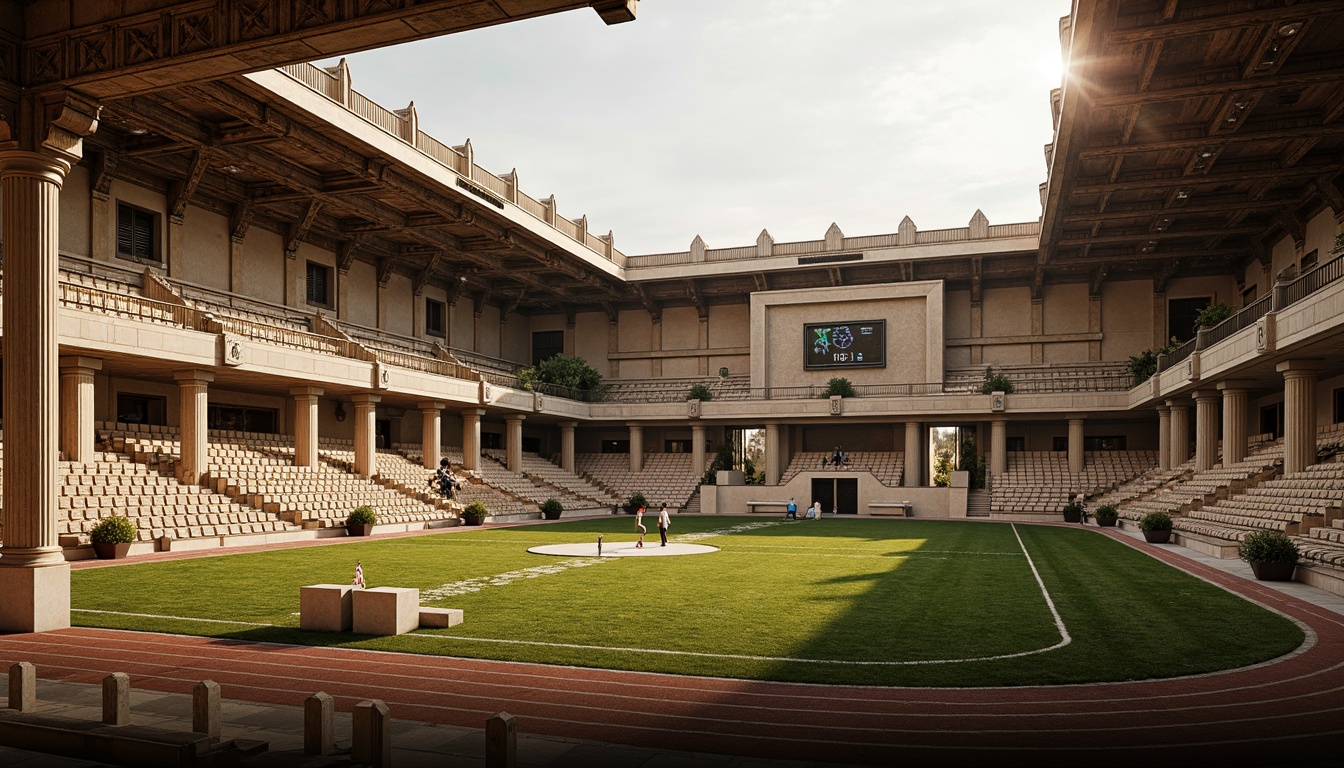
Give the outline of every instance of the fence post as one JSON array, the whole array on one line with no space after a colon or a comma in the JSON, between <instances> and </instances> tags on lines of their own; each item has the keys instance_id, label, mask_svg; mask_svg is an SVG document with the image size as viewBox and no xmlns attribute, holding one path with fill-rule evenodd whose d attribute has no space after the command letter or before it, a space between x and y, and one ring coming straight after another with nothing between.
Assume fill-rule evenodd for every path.
<instances>
[{"instance_id":1,"label":"fence post","mask_svg":"<svg viewBox=\"0 0 1344 768\"><path fill-rule=\"evenodd\" d=\"M324 692L318 692L304 701L304 753L311 755L325 755L334 751L334 698Z\"/></svg>"},{"instance_id":2,"label":"fence post","mask_svg":"<svg viewBox=\"0 0 1344 768\"><path fill-rule=\"evenodd\" d=\"M517 768L516 717L504 712L500 712L486 720L486 768Z\"/></svg>"},{"instance_id":3,"label":"fence post","mask_svg":"<svg viewBox=\"0 0 1344 768\"><path fill-rule=\"evenodd\" d=\"M192 713L193 717L193 732L207 735L216 738L221 735L220 694L219 684L213 681L207 680L196 684L193 689Z\"/></svg>"},{"instance_id":4,"label":"fence post","mask_svg":"<svg viewBox=\"0 0 1344 768\"><path fill-rule=\"evenodd\" d=\"M388 768L392 765L391 720L387 705L379 700L367 700L356 705L352 714L352 749L351 756L354 761L378 768Z\"/></svg>"},{"instance_id":5,"label":"fence post","mask_svg":"<svg viewBox=\"0 0 1344 768\"><path fill-rule=\"evenodd\" d=\"M8 708L24 713L33 712L36 708L36 675L34 665L28 662L19 662L12 665L9 670Z\"/></svg>"},{"instance_id":6,"label":"fence post","mask_svg":"<svg viewBox=\"0 0 1344 768\"><path fill-rule=\"evenodd\" d=\"M118 672L107 675L102 682L102 722L107 725L120 726L129 725L130 719L129 692L130 694L129 676L125 673Z\"/></svg>"}]
</instances>

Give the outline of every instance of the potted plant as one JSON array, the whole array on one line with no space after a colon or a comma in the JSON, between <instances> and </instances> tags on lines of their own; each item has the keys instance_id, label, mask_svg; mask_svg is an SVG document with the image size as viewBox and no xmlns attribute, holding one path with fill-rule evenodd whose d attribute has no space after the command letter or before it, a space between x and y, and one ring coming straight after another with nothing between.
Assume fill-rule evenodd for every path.
<instances>
[{"instance_id":1,"label":"potted plant","mask_svg":"<svg viewBox=\"0 0 1344 768\"><path fill-rule=\"evenodd\" d=\"M137 527L133 521L126 517L113 515L100 521L90 532L90 539L96 555L101 559L112 559L123 558L128 555L131 544L136 538Z\"/></svg>"},{"instance_id":2,"label":"potted plant","mask_svg":"<svg viewBox=\"0 0 1344 768\"><path fill-rule=\"evenodd\" d=\"M1146 514L1139 522L1139 527L1143 531L1146 542L1164 544L1169 542L1173 526L1172 518L1164 511L1153 511Z\"/></svg>"},{"instance_id":3,"label":"potted plant","mask_svg":"<svg viewBox=\"0 0 1344 768\"><path fill-rule=\"evenodd\" d=\"M710 401L714 397L708 386L703 383L697 383L692 385L686 398L688 400Z\"/></svg>"},{"instance_id":4,"label":"potted plant","mask_svg":"<svg viewBox=\"0 0 1344 768\"><path fill-rule=\"evenodd\" d=\"M482 525L484 520L488 515L488 510L482 502L478 501L474 501L462 511L461 516L464 525L475 526Z\"/></svg>"},{"instance_id":5,"label":"potted plant","mask_svg":"<svg viewBox=\"0 0 1344 768\"><path fill-rule=\"evenodd\" d=\"M377 522L377 515L371 506L363 505L354 509L347 518L346 525L348 534L352 536L366 536L371 535L373 529Z\"/></svg>"},{"instance_id":6,"label":"potted plant","mask_svg":"<svg viewBox=\"0 0 1344 768\"><path fill-rule=\"evenodd\" d=\"M1096 508L1093 513L1098 525L1102 527L1112 527L1116 526L1118 519L1118 511L1116 507L1112 505L1103 505Z\"/></svg>"},{"instance_id":7,"label":"potted plant","mask_svg":"<svg viewBox=\"0 0 1344 768\"><path fill-rule=\"evenodd\" d=\"M541 506L541 510L546 520L556 520L560 519L563 508L562 503L553 498L548 498Z\"/></svg>"},{"instance_id":8,"label":"potted plant","mask_svg":"<svg viewBox=\"0 0 1344 768\"><path fill-rule=\"evenodd\" d=\"M1073 501L1066 504L1063 508L1063 514L1065 522L1074 523L1084 522L1085 508L1081 502Z\"/></svg>"},{"instance_id":9,"label":"potted plant","mask_svg":"<svg viewBox=\"0 0 1344 768\"><path fill-rule=\"evenodd\" d=\"M647 507L647 501L645 497L640 491L635 491L629 498L624 507L627 514L632 514L641 507Z\"/></svg>"},{"instance_id":10,"label":"potted plant","mask_svg":"<svg viewBox=\"0 0 1344 768\"><path fill-rule=\"evenodd\" d=\"M1249 563L1257 580L1284 581L1291 581L1299 554L1297 546L1289 537L1280 531L1270 530L1261 530L1247 534L1238 547L1238 556Z\"/></svg>"}]
</instances>

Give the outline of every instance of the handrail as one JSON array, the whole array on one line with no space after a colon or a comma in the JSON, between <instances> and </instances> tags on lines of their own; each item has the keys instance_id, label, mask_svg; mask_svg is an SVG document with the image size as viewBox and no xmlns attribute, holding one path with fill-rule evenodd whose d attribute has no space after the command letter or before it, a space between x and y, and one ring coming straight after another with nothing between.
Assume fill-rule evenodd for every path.
<instances>
[{"instance_id":1,"label":"handrail","mask_svg":"<svg viewBox=\"0 0 1344 768\"><path fill-rule=\"evenodd\" d=\"M1157 372L1161 373L1174 367L1189 357L1196 350L1198 341L1198 336L1183 343L1170 352L1159 355L1157 363Z\"/></svg>"},{"instance_id":2,"label":"handrail","mask_svg":"<svg viewBox=\"0 0 1344 768\"><path fill-rule=\"evenodd\" d=\"M59 282L60 300L63 305L85 308L106 314L127 315L138 319L174 325L193 330L208 331L203 317L196 309L129 294L68 282Z\"/></svg>"},{"instance_id":3,"label":"handrail","mask_svg":"<svg viewBox=\"0 0 1344 768\"><path fill-rule=\"evenodd\" d=\"M1213 327L1203 331L1203 348L1207 348L1231 336L1252 325L1267 314L1273 304L1274 294L1269 293L1245 306L1239 311Z\"/></svg>"}]
</instances>

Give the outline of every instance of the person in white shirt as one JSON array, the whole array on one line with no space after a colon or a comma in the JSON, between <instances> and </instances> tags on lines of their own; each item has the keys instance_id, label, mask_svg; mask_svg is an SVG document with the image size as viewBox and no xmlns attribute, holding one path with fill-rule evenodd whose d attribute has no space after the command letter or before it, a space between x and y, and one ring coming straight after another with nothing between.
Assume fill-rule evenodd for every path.
<instances>
[{"instance_id":1,"label":"person in white shirt","mask_svg":"<svg viewBox=\"0 0 1344 768\"><path fill-rule=\"evenodd\" d=\"M665 547L667 544L667 532L670 526L670 518L666 504L664 502L661 506L658 518L658 527L661 540L661 546Z\"/></svg>"},{"instance_id":2,"label":"person in white shirt","mask_svg":"<svg viewBox=\"0 0 1344 768\"><path fill-rule=\"evenodd\" d=\"M807 517L814 519L820 520L822 516L822 508L820 502L816 501Z\"/></svg>"}]
</instances>

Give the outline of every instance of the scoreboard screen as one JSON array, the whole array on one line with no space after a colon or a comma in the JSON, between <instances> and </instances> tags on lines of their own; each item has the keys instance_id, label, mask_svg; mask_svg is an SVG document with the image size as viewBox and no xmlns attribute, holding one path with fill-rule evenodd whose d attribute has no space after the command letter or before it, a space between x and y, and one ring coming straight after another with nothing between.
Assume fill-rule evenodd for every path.
<instances>
[{"instance_id":1,"label":"scoreboard screen","mask_svg":"<svg viewBox=\"0 0 1344 768\"><path fill-rule=\"evenodd\" d=\"M872 320L831 323L804 323L804 366L805 370L871 367L886 367L885 320Z\"/></svg>"}]
</instances>

